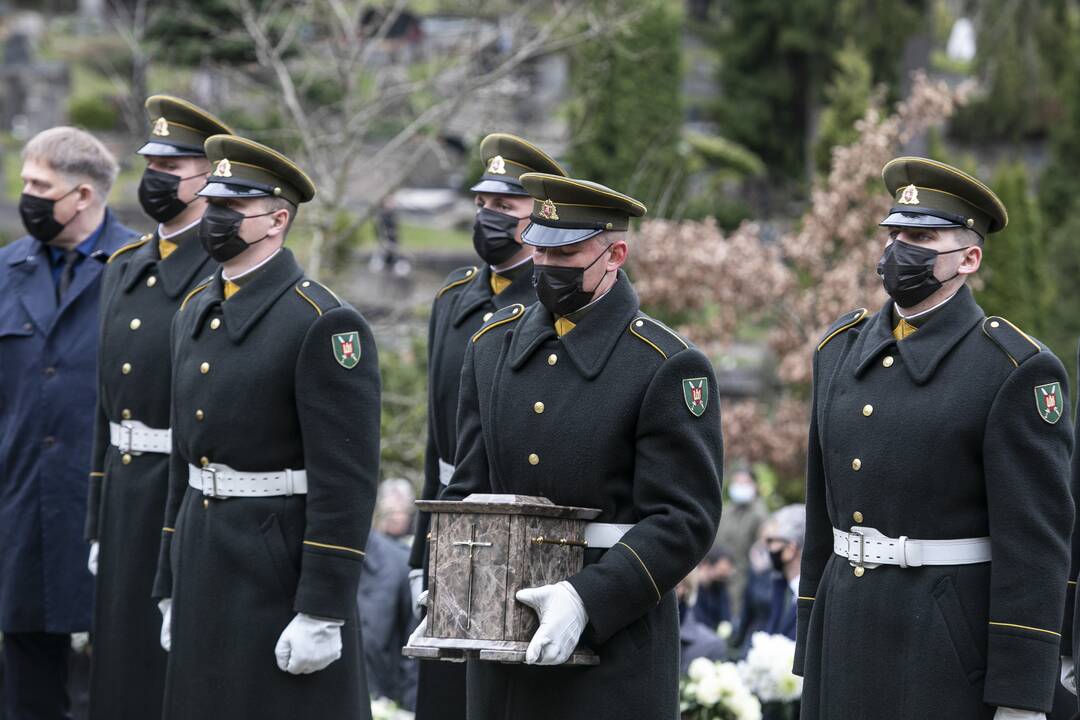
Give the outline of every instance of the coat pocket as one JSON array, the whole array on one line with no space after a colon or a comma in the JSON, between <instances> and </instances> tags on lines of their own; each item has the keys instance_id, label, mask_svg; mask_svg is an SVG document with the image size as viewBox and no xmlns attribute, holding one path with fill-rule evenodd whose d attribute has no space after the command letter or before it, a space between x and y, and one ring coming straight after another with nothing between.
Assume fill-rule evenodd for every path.
<instances>
[{"instance_id":1,"label":"coat pocket","mask_svg":"<svg viewBox=\"0 0 1080 720\"><path fill-rule=\"evenodd\" d=\"M277 514L272 514L260 525L260 533L269 558L282 588L291 595L295 593L299 579L299 575L290 558L283 531Z\"/></svg>"},{"instance_id":2,"label":"coat pocket","mask_svg":"<svg viewBox=\"0 0 1080 720\"><path fill-rule=\"evenodd\" d=\"M933 588L932 593L938 611L941 615L949 635L949 639L955 651L961 667L969 682L973 685L977 683L984 677L986 669L986 661L976 642L957 592L952 577L945 576Z\"/></svg>"}]
</instances>

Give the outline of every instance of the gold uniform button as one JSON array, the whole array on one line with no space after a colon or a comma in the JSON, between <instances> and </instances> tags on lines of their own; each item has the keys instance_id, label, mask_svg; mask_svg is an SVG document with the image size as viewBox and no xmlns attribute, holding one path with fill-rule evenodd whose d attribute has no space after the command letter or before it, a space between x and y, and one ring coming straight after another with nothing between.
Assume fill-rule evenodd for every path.
<instances>
[{"instance_id":1,"label":"gold uniform button","mask_svg":"<svg viewBox=\"0 0 1080 720\"><path fill-rule=\"evenodd\" d=\"M121 372L125 375L130 374L133 366L129 363L123 363L121 367Z\"/></svg>"},{"instance_id":2,"label":"gold uniform button","mask_svg":"<svg viewBox=\"0 0 1080 720\"><path fill-rule=\"evenodd\" d=\"M132 457L129 453L124 453L121 458L122 464L127 465L132 462Z\"/></svg>"},{"instance_id":3,"label":"gold uniform button","mask_svg":"<svg viewBox=\"0 0 1080 720\"><path fill-rule=\"evenodd\" d=\"M538 401L534 405L534 410L536 414L540 414L544 412L545 406L543 402Z\"/></svg>"},{"instance_id":4,"label":"gold uniform button","mask_svg":"<svg viewBox=\"0 0 1080 720\"><path fill-rule=\"evenodd\" d=\"M992 328L998 328L1000 325L1001 324L997 321L992 321L990 324Z\"/></svg>"},{"instance_id":5,"label":"gold uniform button","mask_svg":"<svg viewBox=\"0 0 1080 720\"><path fill-rule=\"evenodd\" d=\"M207 361L200 364L200 370L201 374L208 374L210 370L210 365Z\"/></svg>"},{"instance_id":6,"label":"gold uniform button","mask_svg":"<svg viewBox=\"0 0 1080 720\"><path fill-rule=\"evenodd\" d=\"M209 504L209 499L204 498L203 501L203 507L204 509L208 509L210 502Z\"/></svg>"},{"instance_id":7,"label":"gold uniform button","mask_svg":"<svg viewBox=\"0 0 1080 720\"><path fill-rule=\"evenodd\" d=\"M487 313L485 313L482 319L484 323L485 322L489 321L493 315L492 311Z\"/></svg>"},{"instance_id":8,"label":"gold uniform button","mask_svg":"<svg viewBox=\"0 0 1080 720\"><path fill-rule=\"evenodd\" d=\"M139 318L135 318L130 321L129 326L131 330L138 330L141 325L141 321Z\"/></svg>"},{"instance_id":9,"label":"gold uniform button","mask_svg":"<svg viewBox=\"0 0 1080 720\"><path fill-rule=\"evenodd\" d=\"M639 328L642 327L643 327L644 323L642 320L639 320L635 322L635 326Z\"/></svg>"},{"instance_id":10,"label":"gold uniform button","mask_svg":"<svg viewBox=\"0 0 1080 720\"><path fill-rule=\"evenodd\" d=\"M465 274L465 276L466 278L471 277L474 271L473 269L469 269Z\"/></svg>"},{"instance_id":11,"label":"gold uniform button","mask_svg":"<svg viewBox=\"0 0 1080 720\"><path fill-rule=\"evenodd\" d=\"M863 407L862 412L865 417L869 417L873 414L874 410L873 405L868 404Z\"/></svg>"},{"instance_id":12,"label":"gold uniform button","mask_svg":"<svg viewBox=\"0 0 1080 720\"><path fill-rule=\"evenodd\" d=\"M861 566L856 566L853 570L855 577L860 578L865 574L865 568Z\"/></svg>"},{"instance_id":13,"label":"gold uniform button","mask_svg":"<svg viewBox=\"0 0 1080 720\"><path fill-rule=\"evenodd\" d=\"M213 318L210 323L211 330L216 330L220 328L221 322L220 318Z\"/></svg>"},{"instance_id":14,"label":"gold uniform button","mask_svg":"<svg viewBox=\"0 0 1080 720\"><path fill-rule=\"evenodd\" d=\"M859 511L855 511L853 514L853 518L854 522L858 523L862 523L864 519L863 514Z\"/></svg>"},{"instance_id":15,"label":"gold uniform button","mask_svg":"<svg viewBox=\"0 0 1080 720\"><path fill-rule=\"evenodd\" d=\"M540 460L538 454L533 453L528 456L528 462L532 465L538 465Z\"/></svg>"},{"instance_id":16,"label":"gold uniform button","mask_svg":"<svg viewBox=\"0 0 1080 720\"><path fill-rule=\"evenodd\" d=\"M203 410L202 409L198 409L195 413L195 417L197 421L201 421L204 419L205 415Z\"/></svg>"},{"instance_id":17,"label":"gold uniform button","mask_svg":"<svg viewBox=\"0 0 1080 720\"><path fill-rule=\"evenodd\" d=\"M554 366L558 362L558 358L556 354L552 353L547 357L547 362L549 366Z\"/></svg>"},{"instance_id":18,"label":"gold uniform button","mask_svg":"<svg viewBox=\"0 0 1080 720\"><path fill-rule=\"evenodd\" d=\"M894 363L894 359L891 355L885 357L882 361L882 365L886 368L891 368Z\"/></svg>"},{"instance_id":19,"label":"gold uniform button","mask_svg":"<svg viewBox=\"0 0 1080 720\"><path fill-rule=\"evenodd\" d=\"M853 458L851 465L853 470L858 471L861 469L862 465L861 459L857 458Z\"/></svg>"},{"instance_id":20,"label":"gold uniform button","mask_svg":"<svg viewBox=\"0 0 1080 720\"><path fill-rule=\"evenodd\" d=\"M156 276L149 276L146 281L146 287L151 288L155 286L157 282Z\"/></svg>"},{"instance_id":21,"label":"gold uniform button","mask_svg":"<svg viewBox=\"0 0 1080 720\"><path fill-rule=\"evenodd\" d=\"M123 420L127 420L131 419L132 414L130 410L128 409L123 409L121 413L121 416Z\"/></svg>"},{"instance_id":22,"label":"gold uniform button","mask_svg":"<svg viewBox=\"0 0 1080 720\"><path fill-rule=\"evenodd\" d=\"M209 465L210 461L209 461L208 457L204 456L200 458L200 463L201 467L206 467Z\"/></svg>"},{"instance_id":23,"label":"gold uniform button","mask_svg":"<svg viewBox=\"0 0 1080 720\"><path fill-rule=\"evenodd\" d=\"M309 287L310 287L311 283L310 281L305 281L302 283L302 287L306 288Z\"/></svg>"}]
</instances>

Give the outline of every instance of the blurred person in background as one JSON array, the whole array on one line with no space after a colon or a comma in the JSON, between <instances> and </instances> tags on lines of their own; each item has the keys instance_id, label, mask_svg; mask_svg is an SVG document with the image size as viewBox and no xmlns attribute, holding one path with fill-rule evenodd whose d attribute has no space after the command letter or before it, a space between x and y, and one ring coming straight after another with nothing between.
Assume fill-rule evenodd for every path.
<instances>
[{"instance_id":1,"label":"blurred person in background","mask_svg":"<svg viewBox=\"0 0 1080 720\"><path fill-rule=\"evenodd\" d=\"M780 634L794 640L796 635L797 603L802 551L805 539L806 512L803 504L793 504L784 507L774 513L767 523L765 533L765 545L768 551L771 565L774 572L769 614L764 630L771 634Z\"/></svg>"},{"instance_id":2,"label":"blurred person in background","mask_svg":"<svg viewBox=\"0 0 1080 720\"><path fill-rule=\"evenodd\" d=\"M415 490L411 482L403 478L391 478L381 482L378 489L374 522L377 530L396 541L408 545L413 529L414 503L416 499Z\"/></svg>"},{"instance_id":3,"label":"blurred person in background","mask_svg":"<svg viewBox=\"0 0 1080 720\"><path fill-rule=\"evenodd\" d=\"M408 575L408 549L399 542L376 530L372 530L367 544L357 594L363 641L368 691L373 700L384 696L409 711L415 709L418 661L402 655L401 650L417 622L413 614Z\"/></svg>"},{"instance_id":4,"label":"blurred person in background","mask_svg":"<svg viewBox=\"0 0 1080 720\"><path fill-rule=\"evenodd\" d=\"M28 234L0 250L0 549L0 630L3 634L5 720L60 720L71 717L67 683L72 634L91 629L93 580L88 568L83 526L86 515L90 451L95 406L100 280L108 257L136 236L106 208L106 199L119 170L115 159L100 141L82 130L59 126L38 134L24 146L19 211Z\"/></svg>"},{"instance_id":5,"label":"blurred person in background","mask_svg":"<svg viewBox=\"0 0 1080 720\"><path fill-rule=\"evenodd\" d=\"M727 655L727 643L715 633L715 626L709 626L701 622L693 611L702 598L699 593L702 571L700 565L675 587L680 623L680 674L685 676L691 662L695 659L702 657L712 660L724 660Z\"/></svg>"},{"instance_id":6,"label":"blurred person in background","mask_svg":"<svg viewBox=\"0 0 1080 720\"><path fill-rule=\"evenodd\" d=\"M771 560L765 540L765 532L770 528L763 522L758 531L758 537L748 552L748 563L742 600L742 607L734 626L734 631L730 644L734 656L741 657L748 651L753 633L764 630L767 624L771 608L773 569Z\"/></svg>"},{"instance_id":7,"label":"blurred person in background","mask_svg":"<svg viewBox=\"0 0 1080 720\"><path fill-rule=\"evenodd\" d=\"M732 617L738 617L742 611L743 596L748 578L749 549L757 538L759 529L769 514L760 492L759 482L755 472L748 464L736 468L728 482L728 495L730 502L726 503L715 543L728 549L734 561L735 571L729 586Z\"/></svg>"},{"instance_id":8,"label":"blurred person in background","mask_svg":"<svg viewBox=\"0 0 1080 720\"><path fill-rule=\"evenodd\" d=\"M734 572L734 560L730 552L722 545L714 545L699 564L696 573L698 585L693 611L696 619L715 633L721 623L732 621L731 602L729 588Z\"/></svg>"}]
</instances>

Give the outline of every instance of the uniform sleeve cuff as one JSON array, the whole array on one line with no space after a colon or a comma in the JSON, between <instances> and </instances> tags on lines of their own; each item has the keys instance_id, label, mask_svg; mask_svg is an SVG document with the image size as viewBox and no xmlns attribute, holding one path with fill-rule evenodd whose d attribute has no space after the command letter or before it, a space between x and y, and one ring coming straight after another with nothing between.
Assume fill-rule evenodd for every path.
<instances>
[{"instance_id":1,"label":"uniform sleeve cuff","mask_svg":"<svg viewBox=\"0 0 1080 720\"><path fill-rule=\"evenodd\" d=\"M988 636L987 671L985 683L984 701L987 705L1014 708L1049 713L1052 708L1060 661L1060 638L1056 632L1022 628L991 625Z\"/></svg>"}]
</instances>

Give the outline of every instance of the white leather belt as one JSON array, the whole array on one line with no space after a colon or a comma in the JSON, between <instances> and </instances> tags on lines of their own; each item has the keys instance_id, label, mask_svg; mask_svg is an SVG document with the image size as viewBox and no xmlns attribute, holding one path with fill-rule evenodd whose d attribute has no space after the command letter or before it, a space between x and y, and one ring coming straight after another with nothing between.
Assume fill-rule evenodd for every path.
<instances>
[{"instance_id":1,"label":"white leather belt","mask_svg":"<svg viewBox=\"0 0 1080 720\"><path fill-rule=\"evenodd\" d=\"M288 496L307 493L307 478L305 470L286 470L266 472L241 472L221 464L212 464L201 468L189 464L189 485L206 496L218 498Z\"/></svg>"},{"instance_id":2,"label":"white leather belt","mask_svg":"<svg viewBox=\"0 0 1080 720\"><path fill-rule=\"evenodd\" d=\"M852 527L850 533L834 528L834 553L849 560L852 566L872 569L882 565L896 565L902 568L934 565L939 566L975 564L991 561L991 543L989 537L941 540L917 540L902 536L896 539L887 537L874 528L864 527Z\"/></svg>"},{"instance_id":3,"label":"white leather belt","mask_svg":"<svg viewBox=\"0 0 1080 720\"><path fill-rule=\"evenodd\" d=\"M629 524L595 523L588 523L585 527L585 540L589 548L610 548L617 544L622 538L635 525Z\"/></svg>"},{"instance_id":4,"label":"white leather belt","mask_svg":"<svg viewBox=\"0 0 1080 720\"><path fill-rule=\"evenodd\" d=\"M444 462L441 458L438 459L439 481L444 486L448 486L452 478L455 469L454 465Z\"/></svg>"},{"instance_id":5,"label":"white leather belt","mask_svg":"<svg viewBox=\"0 0 1080 720\"><path fill-rule=\"evenodd\" d=\"M122 453L140 454L145 452L169 454L171 450L171 429L153 429L138 421L125 420L120 423L109 422L110 438L110 443Z\"/></svg>"}]
</instances>

